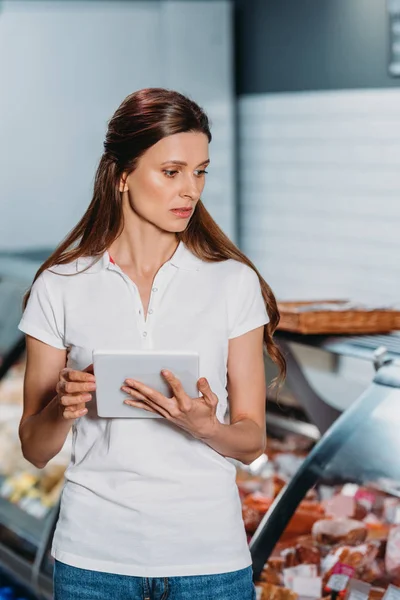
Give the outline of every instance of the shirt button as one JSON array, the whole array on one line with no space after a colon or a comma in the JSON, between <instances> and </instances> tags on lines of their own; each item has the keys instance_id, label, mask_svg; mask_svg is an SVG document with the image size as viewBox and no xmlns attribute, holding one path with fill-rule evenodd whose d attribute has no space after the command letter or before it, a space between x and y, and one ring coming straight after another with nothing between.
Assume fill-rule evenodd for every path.
<instances>
[{"instance_id":1,"label":"shirt button","mask_svg":"<svg viewBox=\"0 0 400 600\"><path fill-rule=\"evenodd\" d=\"M153 292L157 292L158 290L158 288L157 287L153 287L152 290Z\"/></svg>"},{"instance_id":2,"label":"shirt button","mask_svg":"<svg viewBox=\"0 0 400 600\"><path fill-rule=\"evenodd\" d=\"M149 309L148 312L150 314L154 313L153 312L153 309Z\"/></svg>"},{"instance_id":3,"label":"shirt button","mask_svg":"<svg viewBox=\"0 0 400 600\"><path fill-rule=\"evenodd\" d=\"M142 337L146 337L147 336L147 332L145 330L142 335L144 336Z\"/></svg>"}]
</instances>

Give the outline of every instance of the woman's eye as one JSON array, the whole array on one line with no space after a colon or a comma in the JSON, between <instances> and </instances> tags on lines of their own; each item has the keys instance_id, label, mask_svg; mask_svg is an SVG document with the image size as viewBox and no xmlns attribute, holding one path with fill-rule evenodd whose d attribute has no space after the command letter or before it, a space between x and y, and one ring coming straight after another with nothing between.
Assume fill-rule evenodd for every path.
<instances>
[{"instance_id":1,"label":"woman's eye","mask_svg":"<svg viewBox=\"0 0 400 600\"><path fill-rule=\"evenodd\" d=\"M180 171L174 170L163 170L163 172L167 177L171 178L175 176L175 174L179 172ZM197 170L195 172L197 176L201 176L208 173L208 171L204 170Z\"/></svg>"}]
</instances>

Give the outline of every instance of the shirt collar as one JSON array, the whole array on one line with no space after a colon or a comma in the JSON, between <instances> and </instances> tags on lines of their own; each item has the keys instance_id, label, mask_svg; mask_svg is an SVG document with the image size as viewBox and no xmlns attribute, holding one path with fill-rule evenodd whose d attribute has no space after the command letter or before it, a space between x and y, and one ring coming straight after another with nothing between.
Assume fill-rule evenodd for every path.
<instances>
[{"instance_id":1,"label":"shirt collar","mask_svg":"<svg viewBox=\"0 0 400 600\"><path fill-rule=\"evenodd\" d=\"M175 252L169 261L173 266L186 270L199 270L203 261L191 252L181 240Z\"/></svg>"},{"instance_id":2,"label":"shirt collar","mask_svg":"<svg viewBox=\"0 0 400 600\"><path fill-rule=\"evenodd\" d=\"M199 270L203 261L191 252L184 243L180 241L176 250L173 255L166 264L171 263L174 267L185 270ZM87 267L85 274L97 273L104 269L114 268L107 250L96 260L95 258L83 256L78 258L76 262L76 272L81 271Z\"/></svg>"}]
</instances>

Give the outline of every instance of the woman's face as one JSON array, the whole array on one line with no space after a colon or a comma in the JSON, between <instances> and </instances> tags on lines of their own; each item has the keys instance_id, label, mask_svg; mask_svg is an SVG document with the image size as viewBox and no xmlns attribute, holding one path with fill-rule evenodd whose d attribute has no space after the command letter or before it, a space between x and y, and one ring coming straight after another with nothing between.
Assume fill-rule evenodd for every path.
<instances>
[{"instance_id":1,"label":"woman's face","mask_svg":"<svg viewBox=\"0 0 400 600\"><path fill-rule=\"evenodd\" d=\"M205 169L209 162L208 151L208 139L205 134L197 132L186 132L169 136L162 139L146 151L139 160L136 169L127 176L125 183L121 178L120 191L128 192L130 209L142 220L152 223L164 231L175 232L183 231L187 226L203 190L205 183ZM187 212L179 212L175 209L188 209Z\"/></svg>"}]
</instances>

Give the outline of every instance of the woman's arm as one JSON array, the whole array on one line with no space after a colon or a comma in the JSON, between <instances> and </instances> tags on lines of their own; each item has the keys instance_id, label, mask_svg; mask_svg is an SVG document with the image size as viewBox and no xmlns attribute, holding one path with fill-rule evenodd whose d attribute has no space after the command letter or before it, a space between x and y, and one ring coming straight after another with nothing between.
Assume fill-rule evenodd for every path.
<instances>
[{"instance_id":1,"label":"woman's arm","mask_svg":"<svg viewBox=\"0 0 400 600\"><path fill-rule=\"evenodd\" d=\"M263 337L264 327L262 326L229 340L228 367L228 396L230 415L230 424L226 425L218 421L215 425L213 433L203 440L211 447L224 456L234 458L246 464L250 464L264 452L266 444L265 410L266 392L265 370L263 355Z\"/></svg>"},{"instance_id":2,"label":"woman's arm","mask_svg":"<svg viewBox=\"0 0 400 600\"><path fill-rule=\"evenodd\" d=\"M26 352L27 356L24 383L24 407L19 429L19 434L23 454L26 459L37 467L42 468L61 450L73 422L65 420L62 415L62 407L56 394L56 386L59 380L61 370L65 367L66 359L66 350L60 350L26 334Z\"/></svg>"},{"instance_id":3,"label":"woman's arm","mask_svg":"<svg viewBox=\"0 0 400 600\"><path fill-rule=\"evenodd\" d=\"M24 384L24 409L19 429L22 451L25 458L39 468L43 468L62 448L74 420L81 417L87 413L86 403L92 399L92 393L96 388L92 364L82 371L65 368L66 356L66 350L58 349L27 335L27 361Z\"/></svg>"}]
</instances>

